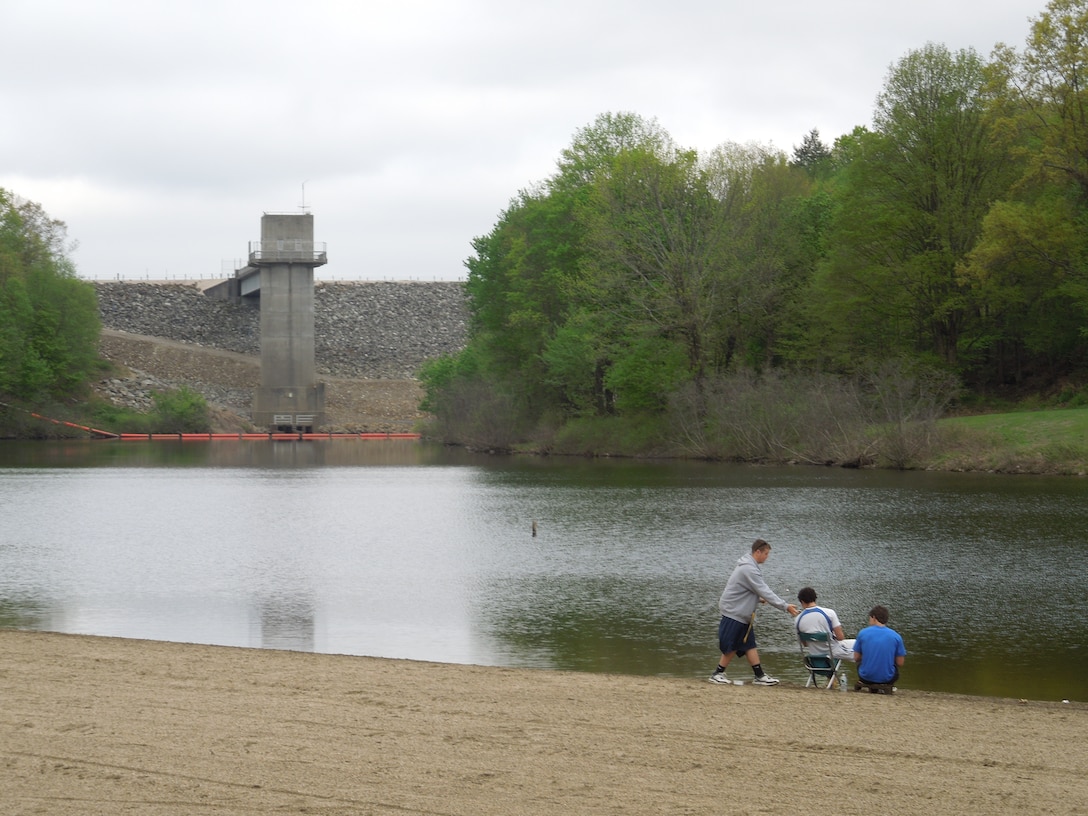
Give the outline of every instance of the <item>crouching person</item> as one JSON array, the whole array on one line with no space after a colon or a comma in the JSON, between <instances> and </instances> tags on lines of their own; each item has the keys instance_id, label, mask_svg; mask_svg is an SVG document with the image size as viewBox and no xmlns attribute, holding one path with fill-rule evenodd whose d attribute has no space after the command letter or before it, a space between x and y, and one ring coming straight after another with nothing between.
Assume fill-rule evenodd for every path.
<instances>
[{"instance_id":1,"label":"crouching person","mask_svg":"<svg viewBox=\"0 0 1088 816\"><path fill-rule=\"evenodd\" d=\"M868 625L859 632L854 644L854 660L857 665L858 682L855 686L855 691L868 690L874 693L891 693L899 677L899 670L904 665L906 652L902 637L887 625L889 615L887 607L877 605L870 609Z\"/></svg>"}]
</instances>

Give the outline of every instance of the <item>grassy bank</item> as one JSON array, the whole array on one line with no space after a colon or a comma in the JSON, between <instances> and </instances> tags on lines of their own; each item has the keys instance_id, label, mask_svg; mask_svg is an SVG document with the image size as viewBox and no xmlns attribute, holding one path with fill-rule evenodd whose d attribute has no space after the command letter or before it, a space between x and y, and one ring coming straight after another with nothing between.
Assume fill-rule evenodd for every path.
<instances>
[{"instance_id":1,"label":"grassy bank","mask_svg":"<svg viewBox=\"0 0 1088 816\"><path fill-rule=\"evenodd\" d=\"M1058 408L948 417L926 425L905 424L901 430L899 458L881 454L861 458L863 467L1088 476L1088 408ZM544 445L537 441L515 449L526 454L546 451L557 455L703 458L705 453L677 442L675 428L666 426L661 418L639 423L615 418L573 421ZM857 458L826 449L826 457L796 456L786 444L756 452L745 452L738 447L726 448L721 460L759 463L852 465ZM864 427L857 435L876 439L881 431ZM860 450L863 443L855 442L853 447L844 446L843 451Z\"/></svg>"},{"instance_id":2,"label":"grassy bank","mask_svg":"<svg viewBox=\"0 0 1088 816\"><path fill-rule=\"evenodd\" d=\"M1075 475L1088 475L1088 407L956 417L940 420L941 442L939 449L921 464L931 469Z\"/></svg>"}]
</instances>

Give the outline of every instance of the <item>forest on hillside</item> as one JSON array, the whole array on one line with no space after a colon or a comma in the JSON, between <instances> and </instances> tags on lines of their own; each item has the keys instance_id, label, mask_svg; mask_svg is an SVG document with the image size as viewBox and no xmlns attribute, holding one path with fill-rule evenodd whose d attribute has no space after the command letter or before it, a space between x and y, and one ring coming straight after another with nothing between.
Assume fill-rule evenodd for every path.
<instances>
[{"instance_id":1,"label":"forest on hillside","mask_svg":"<svg viewBox=\"0 0 1088 816\"><path fill-rule=\"evenodd\" d=\"M552 176L516 194L490 233L476 238L466 263L472 314L470 342L460 354L430 363L422 374L441 437L481 447L597 452L683 452L716 458L864 461L907 443L904 428L913 427L914 446L928 433L923 426L951 406L1031 393L1083 396L1088 340L1088 21L1088 0L1054 0L1032 21L1023 49L998 44L989 57L932 43L906 54L889 68L870 123L827 143L815 129L789 155L766 145L725 143L705 153L676 144L661 124L632 112L605 113L575 134Z\"/></svg>"}]
</instances>

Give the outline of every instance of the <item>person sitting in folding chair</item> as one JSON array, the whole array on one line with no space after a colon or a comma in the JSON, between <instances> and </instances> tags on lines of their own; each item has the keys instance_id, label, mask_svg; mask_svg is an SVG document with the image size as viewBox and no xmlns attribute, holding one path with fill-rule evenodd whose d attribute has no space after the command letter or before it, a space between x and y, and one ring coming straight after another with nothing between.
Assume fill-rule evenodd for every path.
<instances>
[{"instance_id":1,"label":"person sitting in folding chair","mask_svg":"<svg viewBox=\"0 0 1088 816\"><path fill-rule=\"evenodd\" d=\"M806 686L814 685L830 688L844 660L853 660L854 640L845 638L841 623L835 610L818 606L816 591L810 587L804 587L797 593L802 609L795 622L805 666L810 671Z\"/></svg>"}]
</instances>

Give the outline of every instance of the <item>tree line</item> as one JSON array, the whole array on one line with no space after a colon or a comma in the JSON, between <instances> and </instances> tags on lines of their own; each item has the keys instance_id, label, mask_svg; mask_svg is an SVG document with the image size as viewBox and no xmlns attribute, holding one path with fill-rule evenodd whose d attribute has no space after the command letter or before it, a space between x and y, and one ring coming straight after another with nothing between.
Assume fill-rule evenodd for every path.
<instances>
[{"instance_id":1,"label":"tree line","mask_svg":"<svg viewBox=\"0 0 1088 816\"><path fill-rule=\"evenodd\" d=\"M490 233L475 239L467 262L471 337L462 353L430 363L422 373L429 408L444 439L487 447L654 449L664 439L696 455L854 461L907 444L902 431L938 416L953 400L1049 390L1084 377L1088 335L1088 108L1088 0L1054 0L1034 19L1022 51L998 44L989 58L929 42L890 66L870 123L826 144L814 128L789 155L768 145L725 143L706 153L682 147L656 122L629 112L605 113L575 134L551 177L516 194Z\"/></svg>"}]
</instances>

